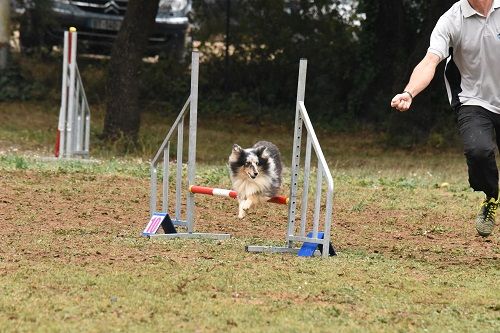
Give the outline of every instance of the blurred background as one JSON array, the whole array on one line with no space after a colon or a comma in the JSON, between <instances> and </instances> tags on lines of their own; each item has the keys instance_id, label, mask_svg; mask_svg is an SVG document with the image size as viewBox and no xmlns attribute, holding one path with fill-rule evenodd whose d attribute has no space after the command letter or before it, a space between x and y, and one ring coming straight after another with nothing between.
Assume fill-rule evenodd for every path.
<instances>
[{"instance_id":1,"label":"blurred background","mask_svg":"<svg viewBox=\"0 0 500 333\"><path fill-rule=\"evenodd\" d=\"M431 32L437 20L454 2L437 0L152 0L0 0L0 102L35 102L53 106L56 111L60 101L63 31L75 26L78 33L78 63L91 108L102 109L104 124L98 138L112 141L121 136L135 143L141 124L141 114L150 112L175 116L186 99L189 89L190 53L194 48L202 52L200 72L200 117L222 117L227 120L239 119L255 126L263 126L266 122L293 123L299 58L308 58L308 75L306 101L313 123L328 131L356 134L369 132L378 133L385 144L405 148L419 146L446 147L456 143L455 119L447 101L442 74L444 67L440 67L430 87L415 99L411 112L401 113L390 110L390 99L403 89L413 68L425 54Z\"/></svg>"}]
</instances>

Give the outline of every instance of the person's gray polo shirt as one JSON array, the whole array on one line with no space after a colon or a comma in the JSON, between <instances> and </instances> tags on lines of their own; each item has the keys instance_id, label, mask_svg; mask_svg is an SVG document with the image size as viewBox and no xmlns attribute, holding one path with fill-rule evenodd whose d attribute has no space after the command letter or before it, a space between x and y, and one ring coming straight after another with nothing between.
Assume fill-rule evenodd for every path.
<instances>
[{"instance_id":1,"label":"person's gray polo shirt","mask_svg":"<svg viewBox=\"0 0 500 333\"><path fill-rule=\"evenodd\" d=\"M500 0L494 0L492 9L486 18L474 10L467 0L461 0L453 5L438 21L431 35L430 44L428 51L437 55L442 59L448 58L445 71L445 78L448 95L452 108L461 105L477 105L496 113L500 113Z\"/></svg>"}]
</instances>

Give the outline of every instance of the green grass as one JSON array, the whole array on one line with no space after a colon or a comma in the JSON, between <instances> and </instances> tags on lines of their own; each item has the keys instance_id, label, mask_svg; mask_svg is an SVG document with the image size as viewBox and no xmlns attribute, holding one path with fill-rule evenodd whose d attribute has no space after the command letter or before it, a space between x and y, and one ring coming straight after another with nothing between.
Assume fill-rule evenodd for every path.
<instances>
[{"instance_id":1,"label":"green grass","mask_svg":"<svg viewBox=\"0 0 500 333\"><path fill-rule=\"evenodd\" d=\"M54 161L42 159L38 157L8 153L10 154L0 155L0 167L5 170L24 170L29 169L44 173L52 173L50 172L63 173L108 174L116 174L140 177L149 177L150 171L149 162L138 159L134 160L118 159L88 161L68 160Z\"/></svg>"},{"instance_id":2,"label":"green grass","mask_svg":"<svg viewBox=\"0 0 500 333\"><path fill-rule=\"evenodd\" d=\"M125 155L116 148L97 144L92 153L95 162L67 161L47 161L39 157L51 155L57 112L54 106L28 104L2 103L0 110L0 156L0 332L500 332L500 309L499 228L487 241L477 237L471 223L481 196L468 188L465 160L459 150L389 150L381 144L377 135L370 133L360 135L334 134L318 129L318 135L335 180L335 196L332 239L340 255L329 259L296 257L291 255L251 254L244 251L246 244L284 244L286 208L259 209L243 221L236 219L235 201L201 196L198 200L197 221L199 228L221 228L234 236L226 241L182 240L149 240L139 236L148 219L149 187L149 159L167 131L169 121L156 114L145 114L140 149ZM283 151L285 166L290 164L291 124L256 129L237 119L230 128L215 119L204 119L199 122L197 180L201 184L224 187L230 186L225 164L233 142L248 146L257 138L275 141ZM95 116L94 137L102 124L102 115L98 109ZM289 170L285 168L285 183L289 177Z\"/></svg>"},{"instance_id":3,"label":"green grass","mask_svg":"<svg viewBox=\"0 0 500 333\"><path fill-rule=\"evenodd\" d=\"M61 254L69 263L59 263L53 258L41 258L37 263L21 258L15 263L2 264L5 272L0 278L3 297L0 301L0 325L3 331L31 332L35 331L140 332L163 330L170 331L300 332L304 331L325 332L337 331L350 332L417 331L440 332L493 332L498 329L498 294L490 293L498 289L483 289L483 285L496 286L499 276L497 267L453 267L438 269L432 264L390 259L377 255L347 251L337 258L328 260L299 258L291 256L253 255L242 252L244 244L241 240L226 241L222 244L203 241L149 241L144 239L124 238L112 242L123 254L114 260L99 261L99 247L88 253L75 250ZM71 256L97 256L97 262L83 265L71 263ZM145 259L127 264L127 252L140 249ZM39 238L36 242L49 244L58 241L61 235L53 235L51 239Z\"/></svg>"}]
</instances>

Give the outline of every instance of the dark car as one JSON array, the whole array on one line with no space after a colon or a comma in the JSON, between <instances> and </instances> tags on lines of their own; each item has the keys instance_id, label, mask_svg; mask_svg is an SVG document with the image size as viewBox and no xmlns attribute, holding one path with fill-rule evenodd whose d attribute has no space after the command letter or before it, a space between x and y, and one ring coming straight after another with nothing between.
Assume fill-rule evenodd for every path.
<instances>
[{"instance_id":1,"label":"dark car","mask_svg":"<svg viewBox=\"0 0 500 333\"><path fill-rule=\"evenodd\" d=\"M16 11L20 18L20 41L22 50L42 45L46 46L59 45L63 42L63 32L72 26L77 29L79 43L84 49L99 53L109 53L111 46L117 35L127 8L128 0L26 0L17 2ZM177 53L182 52L184 45L189 24L188 15L191 9L191 0L160 0L154 30L149 39L148 53L152 54L169 53L173 51Z\"/></svg>"}]
</instances>

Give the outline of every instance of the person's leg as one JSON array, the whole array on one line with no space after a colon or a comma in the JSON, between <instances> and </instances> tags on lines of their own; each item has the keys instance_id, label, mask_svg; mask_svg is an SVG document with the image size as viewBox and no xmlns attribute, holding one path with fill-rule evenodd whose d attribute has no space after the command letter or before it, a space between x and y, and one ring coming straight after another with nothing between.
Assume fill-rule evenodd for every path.
<instances>
[{"instance_id":1,"label":"person's leg","mask_svg":"<svg viewBox=\"0 0 500 333\"><path fill-rule=\"evenodd\" d=\"M468 166L469 182L472 188L477 191L481 191L486 194L486 198L482 204L478 215L475 222L476 229L479 235L486 237L492 233L495 223L495 217L496 211L499 205L498 194L498 171L495 156L495 149L499 139L495 139L496 133L500 133L500 116L496 114L477 106L461 106L458 112L458 125L464 146L464 150Z\"/></svg>"},{"instance_id":2,"label":"person's leg","mask_svg":"<svg viewBox=\"0 0 500 333\"><path fill-rule=\"evenodd\" d=\"M462 106L458 111L458 125L463 144L468 167L469 182L471 187L476 191L481 191L485 193L488 198L493 198L498 199L498 183L499 179L495 156L495 151L496 145L495 138L495 129L494 118L495 114L478 106Z\"/></svg>"}]
</instances>

